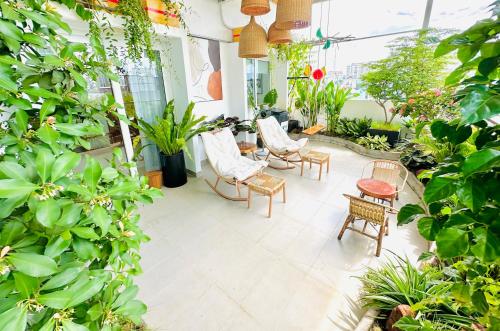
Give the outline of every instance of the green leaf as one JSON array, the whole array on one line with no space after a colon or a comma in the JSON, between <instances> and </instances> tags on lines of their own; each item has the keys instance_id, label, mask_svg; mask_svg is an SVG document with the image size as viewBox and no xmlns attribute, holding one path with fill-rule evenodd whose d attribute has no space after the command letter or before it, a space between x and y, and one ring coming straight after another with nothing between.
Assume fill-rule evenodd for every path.
<instances>
[{"instance_id":1,"label":"green leaf","mask_svg":"<svg viewBox=\"0 0 500 331\"><path fill-rule=\"evenodd\" d=\"M451 258L459 256L466 254L469 248L469 241L467 232L456 228L444 228L436 235L436 239L437 251L438 255L442 258Z\"/></svg>"},{"instance_id":2,"label":"green leaf","mask_svg":"<svg viewBox=\"0 0 500 331\"><path fill-rule=\"evenodd\" d=\"M26 329L27 319L27 311L26 307L22 306L16 306L0 314L0 324L2 327L2 331L20 331Z\"/></svg>"},{"instance_id":3,"label":"green leaf","mask_svg":"<svg viewBox=\"0 0 500 331\"><path fill-rule=\"evenodd\" d=\"M39 286L39 282L37 278L31 277L19 272L14 272L13 274L15 282L16 289L18 290L24 300L25 299L30 298L30 297L35 291L38 287Z\"/></svg>"},{"instance_id":4,"label":"green leaf","mask_svg":"<svg viewBox=\"0 0 500 331\"><path fill-rule=\"evenodd\" d=\"M30 182L24 180L16 179L0 179L0 198L9 198L13 196L21 196L29 194L38 188L38 186Z\"/></svg>"},{"instance_id":5,"label":"green leaf","mask_svg":"<svg viewBox=\"0 0 500 331\"><path fill-rule=\"evenodd\" d=\"M94 321L98 319L103 313L103 307L101 303L97 303L94 305L89 309L88 309L87 313L90 318L91 321Z\"/></svg>"},{"instance_id":6,"label":"green leaf","mask_svg":"<svg viewBox=\"0 0 500 331\"><path fill-rule=\"evenodd\" d=\"M74 227L69 230L79 237L85 239L93 240L97 240L100 238L99 237L93 229L88 227Z\"/></svg>"},{"instance_id":7,"label":"green leaf","mask_svg":"<svg viewBox=\"0 0 500 331\"><path fill-rule=\"evenodd\" d=\"M99 256L99 249L91 242L85 239L82 239L78 237L74 237L73 242L72 240L72 245L78 256L81 260L91 260Z\"/></svg>"},{"instance_id":8,"label":"green leaf","mask_svg":"<svg viewBox=\"0 0 500 331\"><path fill-rule=\"evenodd\" d=\"M498 258L500 250L500 238L493 231L495 230L489 230L482 228L474 230L476 244L471 247L471 252L483 262L494 262Z\"/></svg>"},{"instance_id":9,"label":"green leaf","mask_svg":"<svg viewBox=\"0 0 500 331\"><path fill-rule=\"evenodd\" d=\"M14 162L8 161L3 161L5 162L0 162L0 176L1 176L14 179L23 180L23 181L27 179L28 178L28 174L25 168L19 164Z\"/></svg>"},{"instance_id":10,"label":"green leaf","mask_svg":"<svg viewBox=\"0 0 500 331\"><path fill-rule=\"evenodd\" d=\"M35 277L42 277L49 276L53 274L57 271L57 265L54 260L46 256L36 254L32 253L10 253L7 258L10 263L14 265L17 270L27 275Z\"/></svg>"},{"instance_id":11,"label":"green leaf","mask_svg":"<svg viewBox=\"0 0 500 331\"><path fill-rule=\"evenodd\" d=\"M72 296L66 307L68 308L73 307L91 298L101 290L104 285L104 281L98 278L93 278L95 279L90 279L82 285L78 284L75 286L71 286L68 290L72 295Z\"/></svg>"},{"instance_id":12,"label":"green leaf","mask_svg":"<svg viewBox=\"0 0 500 331\"><path fill-rule=\"evenodd\" d=\"M115 313L118 314L131 318L135 316L140 316L144 314L147 310L147 308L145 304L138 300L133 300L126 302L126 303L115 310Z\"/></svg>"},{"instance_id":13,"label":"green leaf","mask_svg":"<svg viewBox=\"0 0 500 331\"><path fill-rule=\"evenodd\" d=\"M124 182L118 183L119 184L113 186L107 190L108 195L112 197L113 198L120 198L125 197L130 195L128 194L139 189L139 184L135 181L126 181L128 182Z\"/></svg>"},{"instance_id":14,"label":"green leaf","mask_svg":"<svg viewBox=\"0 0 500 331\"><path fill-rule=\"evenodd\" d=\"M321 28L318 28L316 32L316 37L320 39L323 39L324 38L322 33Z\"/></svg>"},{"instance_id":15,"label":"green leaf","mask_svg":"<svg viewBox=\"0 0 500 331\"><path fill-rule=\"evenodd\" d=\"M458 283L454 283L450 290L453 296L458 302L465 303L469 302L471 299L471 286L467 284Z\"/></svg>"},{"instance_id":16,"label":"green leaf","mask_svg":"<svg viewBox=\"0 0 500 331\"><path fill-rule=\"evenodd\" d=\"M37 131L37 135L40 139L43 142L51 146L51 147L57 144L57 140L58 140L60 136L58 132L53 129L50 125L43 124Z\"/></svg>"},{"instance_id":17,"label":"green leaf","mask_svg":"<svg viewBox=\"0 0 500 331\"><path fill-rule=\"evenodd\" d=\"M481 184L476 182L476 180L472 178L469 178L465 181L460 183L458 187L456 192L457 196L462 203L468 208L472 210L473 212L477 212L484 204L486 200L486 195L484 189Z\"/></svg>"},{"instance_id":18,"label":"green leaf","mask_svg":"<svg viewBox=\"0 0 500 331\"><path fill-rule=\"evenodd\" d=\"M445 221L444 227L456 227L463 228L475 223L475 220L469 216L462 212L456 212L458 213L451 214L446 222Z\"/></svg>"},{"instance_id":19,"label":"green leaf","mask_svg":"<svg viewBox=\"0 0 500 331\"><path fill-rule=\"evenodd\" d=\"M462 122L471 124L491 118L499 114L500 114L500 95L496 94L496 92L488 91L472 90L464 97L460 103L462 116Z\"/></svg>"},{"instance_id":20,"label":"green leaf","mask_svg":"<svg viewBox=\"0 0 500 331\"><path fill-rule=\"evenodd\" d=\"M486 149L475 152L468 156L465 160L462 167L463 175L467 177L474 173L485 171L491 169L491 168L500 164L500 151L496 150L489 148L491 149Z\"/></svg>"},{"instance_id":21,"label":"green leaf","mask_svg":"<svg viewBox=\"0 0 500 331\"><path fill-rule=\"evenodd\" d=\"M53 276L43 285L41 289L44 290L50 290L67 285L68 284L75 280L80 274L82 270L83 269L79 267L75 267L73 268L69 268Z\"/></svg>"},{"instance_id":22,"label":"green leaf","mask_svg":"<svg viewBox=\"0 0 500 331\"><path fill-rule=\"evenodd\" d=\"M63 320L62 324L63 326L63 331L89 331L89 330L86 326L78 324L75 323L69 320Z\"/></svg>"},{"instance_id":23,"label":"green leaf","mask_svg":"<svg viewBox=\"0 0 500 331\"><path fill-rule=\"evenodd\" d=\"M71 293L66 290L60 290L62 291L58 291L44 294L38 296L38 301L42 304L55 309L64 309L67 305L69 301L70 299L71 301Z\"/></svg>"},{"instance_id":24,"label":"green leaf","mask_svg":"<svg viewBox=\"0 0 500 331\"><path fill-rule=\"evenodd\" d=\"M18 89L16 82L11 79L11 76L10 76L4 72L0 71L0 88L3 89L4 89L10 92L17 93Z\"/></svg>"},{"instance_id":25,"label":"green leaf","mask_svg":"<svg viewBox=\"0 0 500 331\"><path fill-rule=\"evenodd\" d=\"M15 112L16 123L18 127L21 132L26 133L28 124L28 116L26 112L24 110L20 109Z\"/></svg>"},{"instance_id":26,"label":"green leaf","mask_svg":"<svg viewBox=\"0 0 500 331\"><path fill-rule=\"evenodd\" d=\"M411 331L420 331L422 326L420 322L412 317L408 316L405 316L398 320L394 325L396 327L400 329L400 330Z\"/></svg>"},{"instance_id":27,"label":"green leaf","mask_svg":"<svg viewBox=\"0 0 500 331\"><path fill-rule=\"evenodd\" d=\"M46 99L43 103L40 110L40 114L39 116L40 122L43 122L46 116L47 116L51 114L55 111L55 106L57 105L57 101L56 101L52 99Z\"/></svg>"},{"instance_id":28,"label":"green leaf","mask_svg":"<svg viewBox=\"0 0 500 331\"><path fill-rule=\"evenodd\" d=\"M80 204L71 204L64 207L62 212L62 216L60 218L57 222L58 227L59 226L65 227L67 228L75 225L80 219L81 212L83 208Z\"/></svg>"},{"instance_id":29,"label":"green leaf","mask_svg":"<svg viewBox=\"0 0 500 331\"><path fill-rule=\"evenodd\" d=\"M51 180L54 182L64 176L70 171L76 167L80 162L80 154L68 151L59 156L54 163L52 168L51 175Z\"/></svg>"},{"instance_id":30,"label":"green leaf","mask_svg":"<svg viewBox=\"0 0 500 331\"><path fill-rule=\"evenodd\" d=\"M429 182L425 188L424 195L424 202L429 203L436 201L441 200L450 196L455 192L456 188L455 183L456 185L456 180L449 177L444 177L438 176L432 178Z\"/></svg>"},{"instance_id":31,"label":"green leaf","mask_svg":"<svg viewBox=\"0 0 500 331\"><path fill-rule=\"evenodd\" d=\"M417 216L425 213L424 209L420 206L416 204L408 204L404 206L403 206L399 212L397 216L398 224L398 226L410 223L410 222L414 221Z\"/></svg>"},{"instance_id":32,"label":"green leaf","mask_svg":"<svg viewBox=\"0 0 500 331\"><path fill-rule=\"evenodd\" d=\"M15 10L8 4L10 3L2 2L0 5L3 17L8 20L19 21L20 19L19 15L15 12Z\"/></svg>"},{"instance_id":33,"label":"green leaf","mask_svg":"<svg viewBox=\"0 0 500 331\"><path fill-rule=\"evenodd\" d=\"M78 136L76 137L86 136L101 135L103 132L102 127L98 126L92 126L86 123L75 123L77 124L69 123L56 123L55 125L57 129L61 132L71 136Z\"/></svg>"},{"instance_id":34,"label":"green leaf","mask_svg":"<svg viewBox=\"0 0 500 331\"><path fill-rule=\"evenodd\" d=\"M77 84L81 86L82 88L86 89L87 87L87 82L85 78L78 72L72 69L69 69L71 75Z\"/></svg>"},{"instance_id":35,"label":"green leaf","mask_svg":"<svg viewBox=\"0 0 500 331\"><path fill-rule=\"evenodd\" d=\"M121 306L135 298L137 294L139 289L137 285L134 285L127 287L117 298L113 303L111 307L113 309L114 309Z\"/></svg>"},{"instance_id":36,"label":"green leaf","mask_svg":"<svg viewBox=\"0 0 500 331\"><path fill-rule=\"evenodd\" d=\"M475 308L482 314L486 314L489 310L489 305L484 294L481 290L478 290L473 293L472 298L472 302Z\"/></svg>"},{"instance_id":37,"label":"green leaf","mask_svg":"<svg viewBox=\"0 0 500 331\"><path fill-rule=\"evenodd\" d=\"M439 224L433 217L422 217L418 222L418 226L419 232L424 238L430 241L434 241L435 237L439 230L440 229Z\"/></svg>"},{"instance_id":38,"label":"green leaf","mask_svg":"<svg viewBox=\"0 0 500 331\"><path fill-rule=\"evenodd\" d=\"M47 243L47 244L45 248L44 255L54 258L58 256L66 250L71 244L71 240L66 240L62 238L64 237L58 236L53 238Z\"/></svg>"},{"instance_id":39,"label":"green leaf","mask_svg":"<svg viewBox=\"0 0 500 331\"><path fill-rule=\"evenodd\" d=\"M38 46L43 47L45 46L47 42L45 39L34 33L26 33L23 35L23 39L27 42L34 45Z\"/></svg>"},{"instance_id":40,"label":"green leaf","mask_svg":"<svg viewBox=\"0 0 500 331\"><path fill-rule=\"evenodd\" d=\"M10 22L4 20L0 20L0 36L5 39L5 37L10 38L16 41L22 41L22 36L23 34L19 28L14 24Z\"/></svg>"},{"instance_id":41,"label":"green leaf","mask_svg":"<svg viewBox=\"0 0 500 331\"><path fill-rule=\"evenodd\" d=\"M102 232L101 236L102 236L106 235L112 222L111 216L108 213L104 208L98 205L96 205L93 210L91 214L91 218L95 224L101 228ZM93 239L91 238L85 238L88 239Z\"/></svg>"},{"instance_id":42,"label":"green leaf","mask_svg":"<svg viewBox=\"0 0 500 331\"><path fill-rule=\"evenodd\" d=\"M330 48L331 47L331 43L330 39L327 39L324 45L323 44L323 49L325 49L325 50Z\"/></svg>"},{"instance_id":43,"label":"green leaf","mask_svg":"<svg viewBox=\"0 0 500 331\"><path fill-rule=\"evenodd\" d=\"M26 228L23 223L22 223L18 221L12 221L14 220L7 222L3 227L1 231L0 240L0 245L3 247L11 244L18 238L26 231Z\"/></svg>"},{"instance_id":44,"label":"green leaf","mask_svg":"<svg viewBox=\"0 0 500 331\"><path fill-rule=\"evenodd\" d=\"M36 88L27 88L23 89L23 93L24 92L30 96L35 97L40 97L46 99L51 99L62 100L61 96L57 94L42 88L38 87Z\"/></svg>"},{"instance_id":45,"label":"green leaf","mask_svg":"<svg viewBox=\"0 0 500 331\"><path fill-rule=\"evenodd\" d=\"M88 157L87 156L86 162L86 166L83 173L84 182L92 193L95 193L96 191L97 184L100 178L102 173L102 169L100 163L96 160L92 158Z\"/></svg>"},{"instance_id":46,"label":"green leaf","mask_svg":"<svg viewBox=\"0 0 500 331\"><path fill-rule=\"evenodd\" d=\"M40 150L36 158L36 168L39 175L43 182L45 183L47 179L48 179L52 169L52 166L55 160L54 156L52 153L45 150Z\"/></svg>"},{"instance_id":47,"label":"green leaf","mask_svg":"<svg viewBox=\"0 0 500 331\"><path fill-rule=\"evenodd\" d=\"M39 330L40 331L54 331L55 323L54 319L50 318Z\"/></svg>"},{"instance_id":48,"label":"green leaf","mask_svg":"<svg viewBox=\"0 0 500 331\"><path fill-rule=\"evenodd\" d=\"M61 209L58 203L53 199L47 199L47 200L39 202L36 207L36 218L39 223L48 228L52 228L55 224L61 215Z\"/></svg>"}]
</instances>

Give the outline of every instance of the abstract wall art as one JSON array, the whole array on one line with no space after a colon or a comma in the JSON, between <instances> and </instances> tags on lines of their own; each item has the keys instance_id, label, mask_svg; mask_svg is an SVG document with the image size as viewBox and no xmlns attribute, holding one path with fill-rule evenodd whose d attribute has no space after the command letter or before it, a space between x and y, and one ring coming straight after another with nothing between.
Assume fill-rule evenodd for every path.
<instances>
[{"instance_id":1,"label":"abstract wall art","mask_svg":"<svg viewBox=\"0 0 500 331\"><path fill-rule=\"evenodd\" d=\"M192 97L194 102L203 102L221 100L223 99L222 86L222 78L220 54L220 45L218 41L193 37L189 44L189 52L191 68L191 75Z\"/></svg>"}]
</instances>

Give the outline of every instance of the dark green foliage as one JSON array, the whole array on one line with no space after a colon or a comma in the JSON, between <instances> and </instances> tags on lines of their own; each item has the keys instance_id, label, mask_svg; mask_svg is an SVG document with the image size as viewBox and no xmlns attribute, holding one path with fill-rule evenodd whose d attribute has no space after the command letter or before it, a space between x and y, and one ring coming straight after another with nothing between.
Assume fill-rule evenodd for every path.
<instances>
[{"instance_id":1,"label":"dark green foliage","mask_svg":"<svg viewBox=\"0 0 500 331\"><path fill-rule=\"evenodd\" d=\"M370 149L373 150L387 151L390 149L390 145L387 142L387 136L380 136L378 135L372 136L368 133L365 137L361 137L356 140L356 142L360 145Z\"/></svg>"},{"instance_id":2,"label":"dark green foliage","mask_svg":"<svg viewBox=\"0 0 500 331\"><path fill-rule=\"evenodd\" d=\"M138 289L133 283L133 276L141 273L139 248L148 238L138 226L137 202L149 203L162 192L148 187L146 177L131 176L129 170L134 164L123 161L120 149L115 150L109 164L104 166L89 156L84 159L75 150L89 147L87 137L103 134L104 130L100 121L115 113L118 106L110 94L100 100L89 100L87 80L103 76L116 80L116 75L110 71L102 43L94 36L90 39L92 53L87 45L70 42L63 37L63 31L72 32L46 0L12 1L0 3L0 114L6 120L1 123L0 140L0 329L5 330L120 330L141 324L141 316L146 310L146 305L135 299ZM74 1L62 1L84 18L90 15L88 11Z\"/></svg>"},{"instance_id":3,"label":"dark green foliage","mask_svg":"<svg viewBox=\"0 0 500 331\"><path fill-rule=\"evenodd\" d=\"M335 133L339 135L348 137L357 138L362 137L367 135L368 130L371 126L372 120L365 117L362 119L356 118L354 119L340 118L335 129Z\"/></svg>"}]
</instances>

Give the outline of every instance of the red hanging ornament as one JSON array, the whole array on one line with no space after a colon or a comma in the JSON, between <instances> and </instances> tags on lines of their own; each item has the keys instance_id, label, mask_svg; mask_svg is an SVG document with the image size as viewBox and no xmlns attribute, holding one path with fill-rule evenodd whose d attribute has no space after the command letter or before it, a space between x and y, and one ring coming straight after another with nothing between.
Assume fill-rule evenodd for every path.
<instances>
[{"instance_id":1,"label":"red hanging ornament","mask_svg":"<svg viewBox=\"0 0 500 331\"><path fill-rule=\"evenodd\" d=\"M317 81L318 81L324 78L324 73L321 69L317 69L315 70L314 70L313 74L313 78Z\"/></svg>"}]
</instances>

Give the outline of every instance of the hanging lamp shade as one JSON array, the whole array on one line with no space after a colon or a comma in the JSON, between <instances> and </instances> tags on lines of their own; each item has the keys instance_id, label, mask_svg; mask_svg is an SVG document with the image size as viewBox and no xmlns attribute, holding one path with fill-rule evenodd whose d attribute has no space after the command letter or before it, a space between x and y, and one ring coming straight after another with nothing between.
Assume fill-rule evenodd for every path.
<instances>
[{"instance_id":1,"label":"hanging lamp shade","mask_svg":"<svg viewBox=\"0 0 500 331\"><path fill-rule=\"evenodd\" d=\"M253 16L257 16L264 15L270 12L270 5L269 0L242 0L241 3L241 12L246 15Z\"/></svg>"},{"instance_id":2,"label":"hanging lamp shade","mask_svg":"<svg viewBox=\"0 0 500 331\"><path fill-rule=\"evenodd\" d=\"M252 16L248 25L244 26L241 32L240 38L238 54L240 58L259 58L268 56L267 39L267 35L265 29L256 23L254 16Z\"/></svg>"},{"instance_id":3,"label":"hanging lamp shade","mask_svg":"<svg viewBox=\"0 0 500 331\"><path fill-rule=\"evenodd\" d=\"M276 28L275 23L272 23L268 31L268 42L271 44L287 44L293 41L289 30L281 30Z\"/></svg>"},{"instance_id":4,"label":"hanging lamp shade","mask_svg":"<svg viewBox=\"0 0 500 331\"><path fill-rule=\"evenodd\" d=\"M277 4L276 24L276 28L285 30L298 29L309 27L311 22L312 6L312 0L279 0Z\"/></svg>"}]
</instances>

